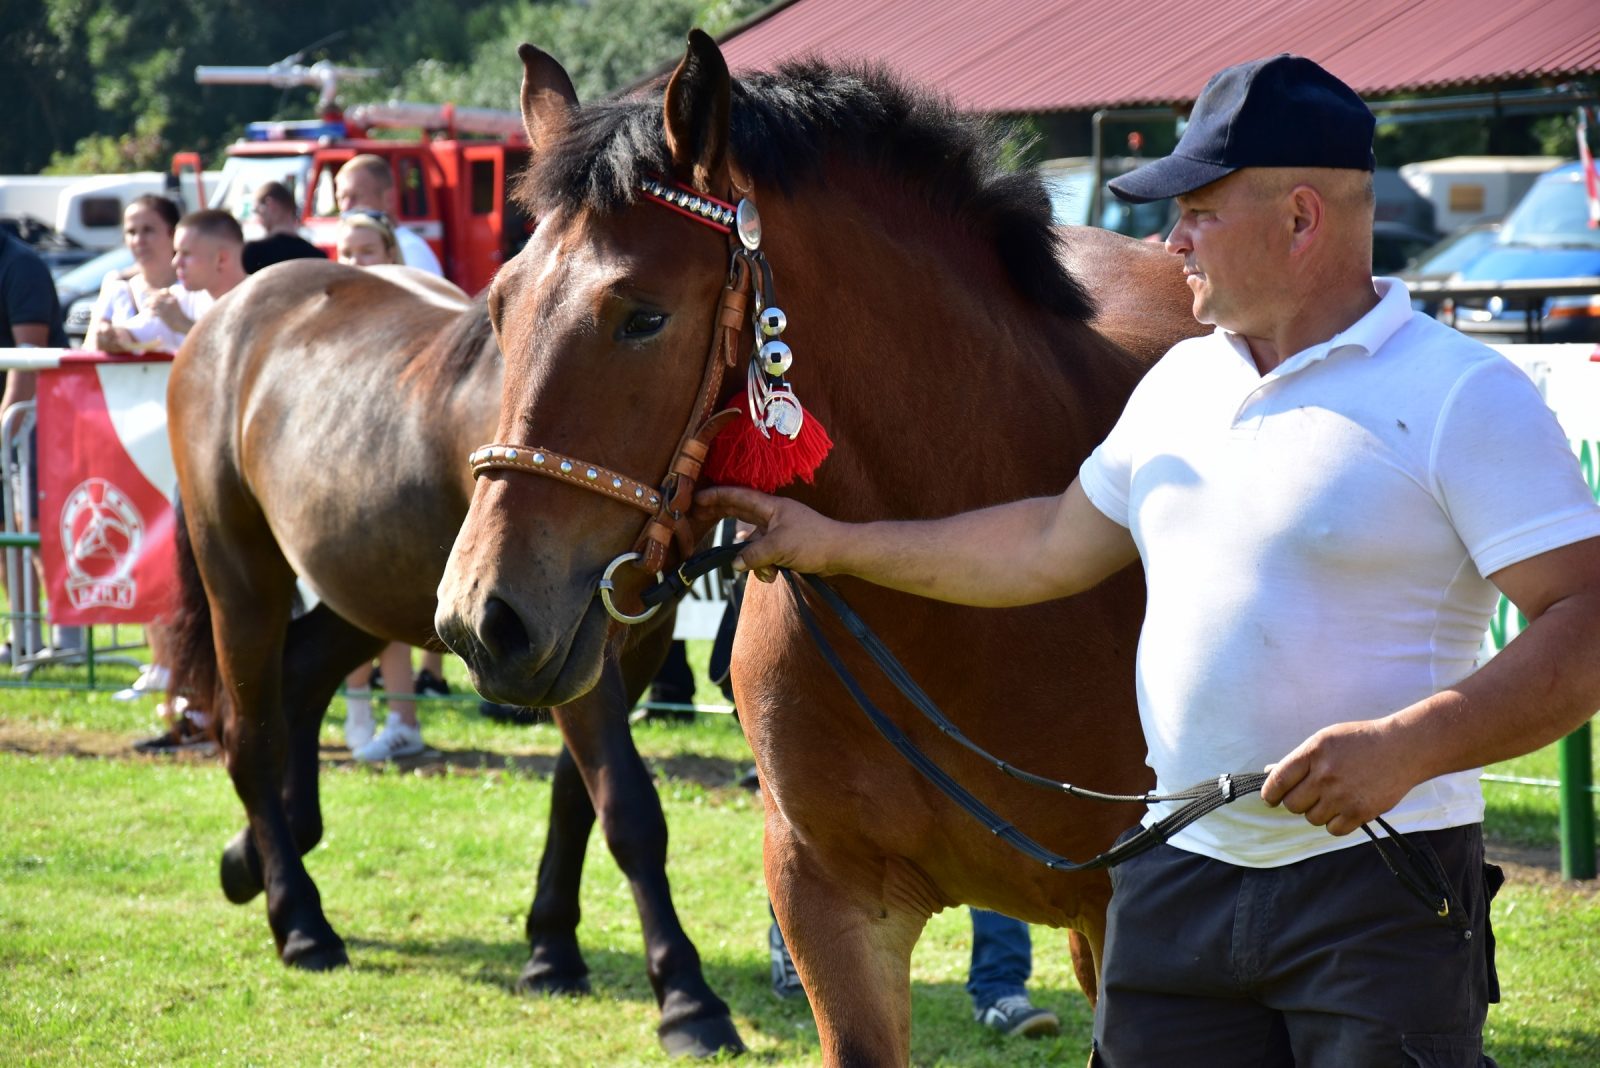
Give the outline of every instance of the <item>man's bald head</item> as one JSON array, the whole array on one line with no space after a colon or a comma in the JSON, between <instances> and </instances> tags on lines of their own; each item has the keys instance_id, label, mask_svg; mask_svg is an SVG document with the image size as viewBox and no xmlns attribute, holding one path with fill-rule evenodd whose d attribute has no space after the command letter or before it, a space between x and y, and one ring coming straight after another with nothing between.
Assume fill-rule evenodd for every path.
<instances>
[{"instance_id":1,"label":"man's bald head","mask_svg":"<svg viewBox=\"0 0 1600 1068\"><path fill-rule=\"evenodd\" d=\"M340 169L335 178L336 197L341 211L364 209L381 212L390 212L394 183L389 164L384 158L373 154L361 154L351 158Z\"/></svg>"}]
</instances>

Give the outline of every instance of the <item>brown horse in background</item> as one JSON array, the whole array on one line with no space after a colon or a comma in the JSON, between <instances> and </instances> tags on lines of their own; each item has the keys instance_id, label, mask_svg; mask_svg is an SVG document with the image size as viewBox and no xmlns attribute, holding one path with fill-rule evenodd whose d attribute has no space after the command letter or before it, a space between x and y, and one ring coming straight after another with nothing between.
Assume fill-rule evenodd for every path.
<instances>
[{"instance_id":1,"label":"brown horse in background","mask_svg":"<svg viewBox=\"0 0 1600 1068\"><path fill-rule=\"evenodd\" d=\"M184 520L179 549L184 601L175 623L174 687L219 713L226 763L249 823L222 852L222 886L230 901L245 903L265 889L269 923L284 963L313 970L347 964L346 948L323 914L318 893L300 858L321 839L317 740L326 707L347 673L392 641L434 646L435 590L472 489L462 458L493 428L503 368L482 300L470 305L455 287L402 268L360 269L321 261L292 261L254 275L216 306L189 335L171 370L169 424ZM554 773L550 830L526 927L532 951L518 984L522 990L569 993L587 990L587 970L577 943L578 892L586 844L598 810L609 847L633 888L645 935L648 973L662 1012L659 1034L668 1052L703 1054L743 1048L724 1002L706 986L697 952L677 921L665 872L667 831L654 785L631 740L626 715L664 658L672 629L671 613L608 661L597 689L553 712L565 744ZM296 574L321 598L312 611L290 620Z\"/></svg>"},{"instance_id":2,"label":"brown horse in background","mask_svg":"<svg viewBox=\"0 0 1600 1068\"><path fill-rule=\"evenodd\" d=\"M488 299L508 367L497 441L568 456L648 482L669 469L705 371L734 239L640 194L646 180L757 206L795 361L788 380L836 442L814 481L784 491L841 520L935 517L1018 498L1059 494L1115 419L1150 357L1196 331L1176 257L1126 241L1082 239L1084 273L1108 294L1102 311L1063 263L1037 176L1001 173L994 133L882 75L807 64L733 81L714 42L698 32L663 93L579 109L559 64L524 45L523 117L538 160L523 193L541 225L524 251L500 272ZM1104 872L1068 874L1037 867L977 824L889 749L830 674L802 627L788 586L750 588L734 647L734 692L764 785L766 879L832 1064L906 1064L910 1048L910 954L930 914L962 902L1069 929L1079 983L1093 999L1110 884ZM836 586L945 710L978 744L1050 778L1126 793L1150 784L1131 681L1144 593L1136 568L1079 597L1024 609L990 610L944 605L841 578ZM540 704L571 700L595 682L616 632L595 596L600 570L635 545L641 518L615 501L555 480L493 466L483 471L441 585L437 632L465 659L480 690L496 699ZM921 721L832 622L823 626L874 700L909 737L991 808L1054 852L1083 859L1106 848L1138 813L1042 794L1001 775ZM746 323L722 397L741 396L752 331Z\"/></svg>"}]
</instances>

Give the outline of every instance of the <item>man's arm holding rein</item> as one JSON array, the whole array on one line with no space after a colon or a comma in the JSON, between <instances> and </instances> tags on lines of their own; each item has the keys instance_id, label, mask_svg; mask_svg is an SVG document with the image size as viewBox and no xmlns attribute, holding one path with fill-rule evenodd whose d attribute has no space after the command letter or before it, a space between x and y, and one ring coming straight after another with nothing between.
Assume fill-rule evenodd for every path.
<instances>
[{"instance_id":1,"label":"man's arm holding rein","mask_svg":"<svg viewBox=\"0 0 1600 1068\"><path fill-rule=\"evenodd\" d=\"M1452 687L1379 719L1336 724L1316 733L1275 766L1261 792L1264 800L1300 814L1334 834L1346 834L1392 807L1415 785L1442 774L1474 768L1528 753L1561 738L1589 720L1600 705L1600 658L1594 654L1600 639L1600 538L1590 538L1506 567L1488 577L1529 620L1529 626L1481 668Z\"/></svg>"},{"instance_id":2,"label":"man's arm holding rein","mask_svg":"<svg viewBox=\"0 0 1600 1068\"><path fill-rule=\"evenodd\" d=\"M798 502L736 487L715 487L696 495L696 515L702 519L731 515L759 528L733 566L769 582L778 566L806 573L851 575L887 587L935 599L970 605L996 607L1029 604L1077 593L1093 586L1138 559L1130 532L1098 511L1076 481L1060 497L1023 500L935 520L852 524L830 520Z\"/></svg>"}]
</instances>

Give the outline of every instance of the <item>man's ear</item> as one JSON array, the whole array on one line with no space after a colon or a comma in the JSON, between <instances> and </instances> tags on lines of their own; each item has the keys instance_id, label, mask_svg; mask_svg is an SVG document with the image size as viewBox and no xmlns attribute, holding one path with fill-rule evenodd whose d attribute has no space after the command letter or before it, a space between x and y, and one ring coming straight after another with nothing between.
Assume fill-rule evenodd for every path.
<instances>
[{"instance_id":1,"label":"man's ear","mask_svg":"<svg viewBox=\"0 0 1600 1068\"><path fill-rule=\"evenodd\" d=\"M1295 186L1289 193L1287 206L1291 228L1291 251L1299 252L1310 246L1320 235L1326 220L1326 200L1316 188L1306 183Z\"/></svg>"}]
</instances>

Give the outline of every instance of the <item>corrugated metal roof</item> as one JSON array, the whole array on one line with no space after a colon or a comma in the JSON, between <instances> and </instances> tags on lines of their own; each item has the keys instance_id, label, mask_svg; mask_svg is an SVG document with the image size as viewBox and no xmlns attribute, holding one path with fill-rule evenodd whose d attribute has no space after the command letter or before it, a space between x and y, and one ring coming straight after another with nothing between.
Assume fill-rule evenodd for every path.
<instances>
[{"instance_id":1,"label":"corrugated metal roof","mask_svg":"<svg viewBox=\"0 0 1600 1068\"><path fill-rule=\"evenodd\" d=\"M1213 72L1231 64L1287 50L1313 58L1365 96L1600 72L1600 4L1593 0L1373 0L1361 5L1317 0L1147 0L1139 5L1122 0L796 0L737 30L721 44L733 69L771 68L783 60L811 55L832 61L870 59L947 95L962 109L983 112L1035 112L1191 102Z\"/></svg>"}]
</instances>

